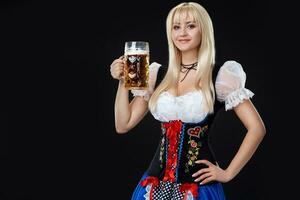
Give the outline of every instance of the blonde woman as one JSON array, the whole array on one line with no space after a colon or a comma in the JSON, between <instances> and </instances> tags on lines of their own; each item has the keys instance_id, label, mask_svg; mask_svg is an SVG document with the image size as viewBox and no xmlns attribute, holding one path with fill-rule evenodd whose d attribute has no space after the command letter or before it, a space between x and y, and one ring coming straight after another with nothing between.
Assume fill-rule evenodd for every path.
<instances>
[{"instance_id":1,"label":"blonde woman","mask_svg":"<svg viewBox=\"0 0 300 200\"><path fill-rule=\"evenodd\" d=\"M122 74L124 65L122 57L113 61L110 67L112 77L119 80L119 84L115 102L115 121L116 131L121 134L128 132L140 122L148 111L161 123L162 130L160 143L152 162L134 191L132 199L190 199L213 200L224 200L225 196L222 185L235 177L250 159L265 135L265 128L261 118L250 99L253 95L251 91L245 88L246 75L241 65L235 61L226 61L215 74L214 72L215 58L215 50L213 26L209 15L203 7L195 2L177 4L169 13L166 23L169 51L169 63L167 73L159 85L155 89L156 76L161 64L153 62L150 66L150 88L146 91L130 90L135 97L129 103L129 92L124 86ZM223 169L218 165L208 139L210 128L216 114L222 108L229 110L233 109L240 120L247 129L246 135L239 149L227 168Z\"/></svg>"}]
</instances>

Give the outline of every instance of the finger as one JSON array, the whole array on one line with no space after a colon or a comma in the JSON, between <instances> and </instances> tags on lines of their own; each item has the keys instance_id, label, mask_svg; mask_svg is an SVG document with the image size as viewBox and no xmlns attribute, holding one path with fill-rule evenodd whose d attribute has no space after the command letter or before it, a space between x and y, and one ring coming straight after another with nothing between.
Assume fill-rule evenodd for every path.
<instances>
[{"instance_id":1,"label":"finger","mask_svg":"<svg viewBox=\"0 0 300 200\"><path fill-rule=\"evenodd\" d=\"M120 73L118 72L124 71L124 66L117 66L113 68L111 68L111 72Z\"/></svg>"},{"instance_id":2,"label":"finger","mask_svg":"<svg viewBox=\"0 0 300 200\"><path fill-rule=\"evenodd\" d=\"M121 71L119 70L117 70L113 73L115 78L119 79L120 75L121 75Z\"/></svg>"},{"instance_id":3,"label":"finger","mask_svg":"<svg viewBox=\"0 0 300 200\"><path fill-rule=\"evenodd\" d=\"M122 63L123 65L125 61L122 59L117 59L117 63Z\"/></svg>"},{"instance_id":4,"label":"finger","mask_svg":"<svg viewBox=\"0 0 300 200\"><path fill-rule=\"evenodd\" d=\"M205 179L201 182L200 181L200 185L202 185L210 182L214 180L215 179L211 176L212 177L209 177Z\"/></svg>"},{"instance_id":5,"label":"finger","mask_svg":"<svg viewBox=\"0 0 300 200\"><path fill-rule=\"evenodd\" d=\"M112 66L110 69L111 73L118 73L118 71L124 71L124 66L122 65L115 65L117 66Z\"/></svg>"},{"instance_id":6,"label":"finger","mask_svg":"<svg viewBox=\"0 0 300 200\"><path fill-rule=\"evenodd\" d=\"M119 59L115 59L111 64L111 66L115 65L116 63L117 61L118 63Z\"/></svg>"},{"instance_id":7,"label":"finger","mask_svg":"<svg viewBox=\"0 0 300 200\"><path fill-rule=\"evenodd\" d=\"M210 166L214 165L212 163L207 160L199 160L195 161L195 163L199 164L203 163L201 164L205 164L210 167Z\"/></svg>"},{"instance_id":8,"label":"finger","mask_svg":"<svg viewBox=\"0 0 300 200\"><path fill-rule=\"evenodd\" d=\"M112 63L110 67L112 68L116 67L120 65L124 65L123 61L121 60L117 60L119 59L116 60Z\"/></svg>"},{"instance_id":9,"label":"finger","mask_svg":"<svg viewBox=\"0 0 300 200\"><path fill-rule=\"evenodd\" d=\"M124 56L122 56L118 59L121 63L125 64L125 60L126 61Z\"/></svg>"},{"instance_id":10,"label":"finger","mask_svg":"<svg viewBox=\"0 0 300 200\"><path fill-rule=\"evenodd\" d=\"M120 75L122 70L118 69L112 69L111 72L112 76L116 79L118 79L118 78Z\"/></svg>"},{"instance_id":11,"label":"finger","mask_svg":"<svg viewBox=\"0 0 300 200\"><path fill-rule=\"evenodd\" d=\"M119 80L123 81L124 83L125 79L125 76L122 74Z\"/></svg>"},{"instance_id":12,"label":"finger","mask_svg":"<svg viewBox=\"0 0 300 200\"><path fill-rule=\"evenodd\" d=\"M118 69L117 72L119 76L123 73L123 69L121 68L122 69Z\"/></svg>"},{"instance_id":13,"label":"finger","mask_svg":"<svg viewBox=\"0 0 300 200\"><path fill-rule=\"evenodd\" d=\"M117 67L119 67L119 69L123 71L124 70L124 66L125 65L121 64Z\"/></svg>"},{"instance_id":14,"label":"finger","mask_svg":"<svg viewBox=\"0 0 300 200\"><path fill-rule=\"evenodd\" d=\"M196 179L195 178L195 182L198 182L203 180L207 178L212 176L212 174L210 173L206 173L204 174Z\"/></svg>"},{"instance_id":15,"label":"finger","mask_svg":"<svg viewBox=\"0 0 300 200\"><path fill-rule=\"evenodd\" d=\"M122 60L123 60L124 56L125 55L122 55L118 58Z\"/></svg>"},{"instance_id":16,"label":"finger","mask_svg":"<svg viewBox=\"0 0 300 200\"><path fill-rule=\"evenodd\" d=\"M204 168L200 170L199 170L195 173L191 176L194 177L195 177L207 172L211 171L210 170L209 168Z\"/></svg>"},{"instance_id":17,"label":"finger","mask_svg":"<svg viewBox=\"0 0 300 200\"><path fill-rule=\"evenodd\" d=\"M124 72L123 68L120 68L116 69L116 74L117 72L118 76L122 76L120 75L124 73Z\"/></svg>"}]
</instances>

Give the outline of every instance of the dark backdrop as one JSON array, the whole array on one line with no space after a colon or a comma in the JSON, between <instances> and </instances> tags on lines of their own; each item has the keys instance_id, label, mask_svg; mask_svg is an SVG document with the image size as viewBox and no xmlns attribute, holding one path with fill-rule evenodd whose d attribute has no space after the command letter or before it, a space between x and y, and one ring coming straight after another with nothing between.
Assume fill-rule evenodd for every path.
<instances>
[{"instance_id":1,"label":"dark backdrop","mask_svg":"<svg viewBox=\"0 0 300 200\"><path fill-rule=\"evenodd\" d=\"M10 77L7 82L12 89L7 91L8 109L1 113L7 117L10 112L11 120L4 120L2 139L1 164L4 168L0 192L0 199L69 199L73 198L92 199L104 199L103 195L116 199L128 199L152 158L157 144L161 126L149 113L138 125L127 134L118 136L114 127L114 100L118 82L111 78L109 68L112 61L123 53L124 42L128 40L144 40L150 42L151 60L167 66L167 43L165 31L165 22L168 11L181 1L147 1L136 4L130 1L114 3L109 6L104 3L78 3L62 1L58 3L49 2L45 3L21 1L1 2L2 46L4 50L2 60L4 68L9 70ZM215 33L217 63L221 64L227 60L235 60L241 63L247 75L246 87L253 91L255 95L252 100L264 121L267 129L267 135L252 158L234 180L223 185L228 200L286 199L290 194L283 189L292 186L287 178L292 178L294 174L291 170L293 164L291 137L295 131L290 124L292 120L290 114L296 106L291 105L295 100L293 87L296 83L292 77L293 73L289 58L290 52L287 45L292 37L288 15L287 6L266 1L199 1L208 11L213 21ZM212 142L219 164L226 168L240 145L246 131L234 113L233 111L220 113L211 134ZM8 154L8 130L13 133L10 138L9 157Z\"/></svg>"}]
</instances>

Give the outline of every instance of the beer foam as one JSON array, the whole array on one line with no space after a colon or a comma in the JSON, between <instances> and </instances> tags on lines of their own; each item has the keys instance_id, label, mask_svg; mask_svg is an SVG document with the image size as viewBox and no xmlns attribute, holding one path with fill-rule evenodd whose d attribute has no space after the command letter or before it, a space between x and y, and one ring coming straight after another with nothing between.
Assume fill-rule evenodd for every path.
<instances>
[{"instance_id":1,"label":"beer foam","mask_svg":"<svg viewBox=\"0 0 300 200\"><path fill-rule=\"evenodd\" d=\"M135 49L127 49L127 52L126 50L125 55L137 55L141 54L146 55L144 54L149 54L149 52L145 50Z\"/></svg>"}]
</instances>

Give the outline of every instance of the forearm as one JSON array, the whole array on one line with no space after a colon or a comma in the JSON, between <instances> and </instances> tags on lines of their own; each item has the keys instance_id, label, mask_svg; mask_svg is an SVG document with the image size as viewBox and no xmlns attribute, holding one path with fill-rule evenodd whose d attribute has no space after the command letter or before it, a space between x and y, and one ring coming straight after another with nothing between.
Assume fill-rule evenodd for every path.
<instances>
[{"instance_id":1,"label":"forearm","mask_svg":"<svg viewBox=\"0 0 300 200\"><path fill-rule=\"evenodd\" d=\"M233 179L240 171L243 168L253 155L256 150L257 149L265 134L265 130L257 130L253 129L248 131L238 151L234 157L230 164L226 170L228 173L230 177L230 179Z\"/></svg>"},{"instance_id":2,"label":"forearm","mask_svg":"<svg viewBox=\"0 0 300 200\"><path fill-rule=\"evenodd\" d=\"M126 132L128 121L129 123L131 113L129 103L129 98L128 89L126 89L123 82L121 81L119 81L119 83L115 101L115 123L116 129L118 133L122 133Z\"/></svg>"}]
</instances>

